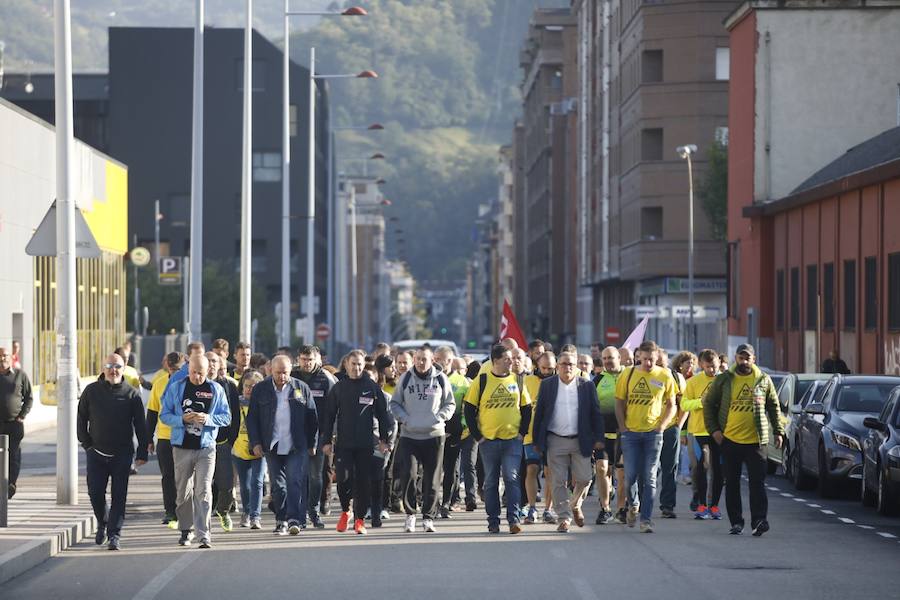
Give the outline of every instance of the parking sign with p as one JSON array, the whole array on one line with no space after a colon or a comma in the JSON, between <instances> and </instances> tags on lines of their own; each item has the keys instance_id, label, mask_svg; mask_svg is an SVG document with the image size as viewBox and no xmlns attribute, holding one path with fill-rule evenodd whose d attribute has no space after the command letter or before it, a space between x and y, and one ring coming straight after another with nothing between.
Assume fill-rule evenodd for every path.
<instances>
[{"instance_id":1,"label":"parking sign with p","mask_svg":"<svg viewBox=\"0 0 900 600\"><path fill-rule=\"evenodd\" d=\"M160 285L181 285L182 281L182 257L164 257L158 258L158 280Z\"/></svg>"}]
</instances>

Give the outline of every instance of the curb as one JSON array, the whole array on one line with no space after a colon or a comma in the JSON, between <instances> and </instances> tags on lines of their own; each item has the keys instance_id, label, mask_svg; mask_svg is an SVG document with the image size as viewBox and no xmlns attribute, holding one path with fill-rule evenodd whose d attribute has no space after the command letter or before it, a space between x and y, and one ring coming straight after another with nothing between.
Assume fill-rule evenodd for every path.
<instances>
[{"instance_id":1,"label":"curb","mask_svg":"<svg viewBox=\"0 0 900 600\"><path fill-rule=\"evenodd\" d=\"M22 546L0 555L0 585L40 565L49 559L86 538L96 531L96 518L91 512L76 518L75 522L55 529L50 532L39 536Z\"/></svg>"}]
</instances>

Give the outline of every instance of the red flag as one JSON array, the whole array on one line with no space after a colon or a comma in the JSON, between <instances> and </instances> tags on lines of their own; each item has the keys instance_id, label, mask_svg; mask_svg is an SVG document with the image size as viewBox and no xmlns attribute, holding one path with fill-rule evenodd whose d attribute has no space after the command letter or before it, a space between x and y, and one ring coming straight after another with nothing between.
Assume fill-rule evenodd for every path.
<instances>
[{"instance_id":1,"label":"red flag","mask_svg":"<svg viewBox=\"0 0 900 600\"><path fill-rule=\"evenodd\" d=\"M527 349L527 342L515 316L507 300L504 300L500 328L500 333L499 337L501 341L507 338L512 338L517 342L520 348Z\"/></svg>"}]
</instances>

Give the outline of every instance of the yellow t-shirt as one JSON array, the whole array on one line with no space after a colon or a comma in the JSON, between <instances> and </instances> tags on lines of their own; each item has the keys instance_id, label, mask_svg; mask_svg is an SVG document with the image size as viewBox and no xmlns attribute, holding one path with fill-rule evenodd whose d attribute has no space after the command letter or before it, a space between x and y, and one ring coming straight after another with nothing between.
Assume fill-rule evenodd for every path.
<instances>
[{"instance_id":1,"label":"yellow t-shirt","mask_svg":"<svg viewBox=\"0 0 900 600\"><path fill-rule=\"evenodd\" d=\"M482 363L479 371L479 375L484 374L490 374L492 370L493 365L492 360L488 360Z\"/></svg>"},{"instance_id":2,"label":"yellow t-shirt","mask_svg":"<svg viewBox=\"0 0 900 600\"><path fill-rule=\"evenodd\" d=\"M697 436L708 436L704 420L702 399L705 395L709 387L716 377L708 377L704 371L695 374L688 380L682 401L682 406L686 405L690 406L687 428L688 433Z\"/></svg>"},{"instance_id":3,"label":"yellow t-shirt","mask_svg":"<svg viewBox=\"0 0 900 600\"><path fill-rule=\"evenodd\" d=\"M527 434L523 440L523 444L533 444L533 438L534 412L536 409L539 389L542 379L536 375L529 375L525 377L524 382L525 388L533 402L533 408L532 419L529 425L529 429Z\"/></svg>"},{"instance_id":4,"label":"yellow t-shirt","mask_svg":"<svg viewBox=\"0 0 900 600\"><path fill-rule=\"evenodd\" d=\"M480 384L481 376L474 379L465 398L466 402L478 408L478 424L483 437L489 440L500 439L507 440L518 437L521 421L520 408L532 403L527 389L520 390L516 375L512 373L504 377L498 377L489 371L486 378L485 393L481 393Z\"/></svg>"},{"instance_id":5,"label":"yellow t-shirt","mask_svg":"<svg viewBox=\"0 0 900 600\"><path fill-rule=\"evenodd\" d=\"M136 389L140 391L140 376L135 368L130 366L126 365L123 371L123 377L124 381Z\"/></svg>"},{"instance_id":6,"label":"yellow t-shirt","mask_svg":"<svg viewBox=\"0 0 900 600\"><path fill-rule=\"evenodd\" d=\"M256 460L260 458L255 456L251 452L249 437L246 426L246 421L249 410L249 404L245 405L241 403L240 408L241 418L239 431L232 449L232 454L244 460Z\"/></svg>"},{"instance_id":7,"label":"yellow t-shirt","mask_svg":"<svg viewBox=\"0 0 900 600\"><path fill-rule=\"evenodd\" d=\"M674 402L677 394L677 388L674 378L669 370L661 367L655 367L648 372L641 371L634 367L627 367L619 377L616 386L616 398L626 400L626 414L625 425L628 430L636 432L644 432L651 431L659 427L668 399Z\"/></svg>"},{"instance_id":8,"label":"yellow t-shirt","mask_svg":"<svg viewBox=\"0 0 900 600\"><path fill-rule=\"evenodd\" d=\"M148 411L152 410L159 414L161 411L161 399L169 380L170 375L166 373L155 378L152 386L147 408ZM157 421L156 434L158 440L169 440L171 436L171 427L167 425L158 419ZM154 432L149 432L151 436Z\"/></svg>"},{"instance_id":9,"label":"yellow t-shirt","mask_svg":"<svg viewBox=\"0 0 900 600\"><path fill-rule=\"evenodd\" d=\"M732 442L742 444L759 444L759 436L756 426L753 405L755 401L754 394L754 385L758 375L752 374L740 377L736 374L731 384L731 400L725 430L722 434Z\"/></svg>"}]
</instances>

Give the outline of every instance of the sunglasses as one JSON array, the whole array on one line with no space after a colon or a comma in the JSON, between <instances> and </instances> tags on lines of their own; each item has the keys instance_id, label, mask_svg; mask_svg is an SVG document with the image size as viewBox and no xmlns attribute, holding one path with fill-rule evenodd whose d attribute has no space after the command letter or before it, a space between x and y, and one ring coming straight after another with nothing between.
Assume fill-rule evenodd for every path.
<instances>
[{"instance_id":1,"label":"sunglasses","mask_svg":"<svg viewBox=\"0 0 900 600\"><path fill-rule=\"evenodd\" d=\"M124 368L124 365L119 364L115 363L108 363L103 365L103 368L108 369L120 370Z\"/></svg>"}]
</instances>

